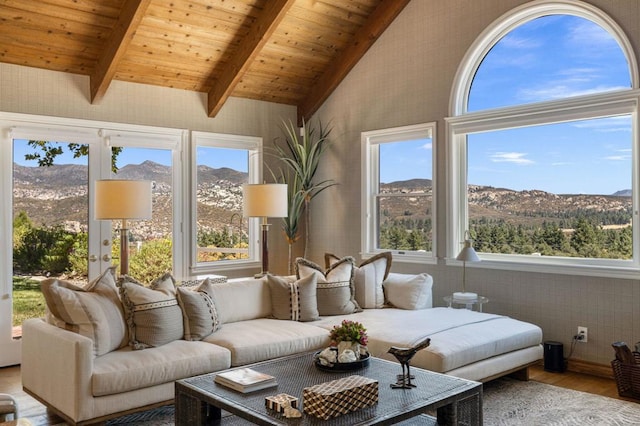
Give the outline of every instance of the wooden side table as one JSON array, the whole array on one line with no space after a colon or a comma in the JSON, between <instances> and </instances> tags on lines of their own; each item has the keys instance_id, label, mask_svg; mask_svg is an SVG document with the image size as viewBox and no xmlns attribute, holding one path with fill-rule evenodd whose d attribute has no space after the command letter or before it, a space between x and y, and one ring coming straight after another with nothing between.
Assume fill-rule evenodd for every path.
<instances>
[{"instance_id":1,"label":"wooden side table","mask_svg":"<svg viewBox=\"0 0 640 426\"><path fill-rule=\"evenodd\" d=\"M457 300L451 295L443 297L449 308L460 307L460 306L470 310L473 310L476 305L479 313L483 311L483 305L489 302L488 298L483 296L479 296L475 299L471 300Z\"/></svg>"}]
</instances>

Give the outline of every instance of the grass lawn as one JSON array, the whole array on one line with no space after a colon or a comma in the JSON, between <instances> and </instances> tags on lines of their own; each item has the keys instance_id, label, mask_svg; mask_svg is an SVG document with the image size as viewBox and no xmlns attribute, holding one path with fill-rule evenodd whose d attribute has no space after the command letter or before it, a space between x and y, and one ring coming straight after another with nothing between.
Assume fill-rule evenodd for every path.
<instances>
[{"instance_id":1,"label":"grass lawn","mask_svg":"<svg viewBox=\"0 0 640 426\"><path fill-rule=\"evenodd\" d=\"M13 276L13 326L20 326L25 319L41 317L45 315L45 301L40 289L40 282L26 277Z\"/></svg>"}]
</instances>

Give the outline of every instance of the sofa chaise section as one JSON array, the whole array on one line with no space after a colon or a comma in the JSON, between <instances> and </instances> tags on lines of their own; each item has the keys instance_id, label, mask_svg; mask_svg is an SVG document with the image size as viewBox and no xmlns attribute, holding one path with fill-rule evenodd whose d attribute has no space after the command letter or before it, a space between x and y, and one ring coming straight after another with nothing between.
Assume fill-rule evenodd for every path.
<instances>
[{"instance_id":1,"label":"sofa chaise section","mask_svg":"<svg viewBox=\"0 0 640 426\"><path fill-rule=\"evenodd\" d=\"M416 354L411 361L411 365L437 372L454 375L471 380L487 380L507 371L513 371L526 367L542 358L542 330L535 325L504 316L477 312L469 310L438 307L418 310L407 310L391 308L377 309L369 309L344 317L363 323L368 330L369 340L368 348L371 354L377 357L395 361L394 357L386 352L391 346L411 347L427 337L431 338L430 346ZM326 317L312 324L328 329L340 323L338 318ZM500 362L488 362L500 356Z\"/></svg>"}]
</instances>

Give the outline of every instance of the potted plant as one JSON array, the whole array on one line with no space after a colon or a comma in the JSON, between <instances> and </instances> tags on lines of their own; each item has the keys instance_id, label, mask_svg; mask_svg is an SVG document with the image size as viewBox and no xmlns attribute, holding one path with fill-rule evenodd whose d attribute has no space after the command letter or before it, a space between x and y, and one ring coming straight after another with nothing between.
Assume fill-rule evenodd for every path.
<instances>
[{"instance_id":1,"label":"potted plant","mask_svg":"<svg viewBox=\"0 0 640 426\"><path fill-rule=\"evenodd\" d=\"M306 224L303 255L306 259L310 238L311 217L310 206L311 200L324 190L338 184L331 179L316 182L314 179L322 156L329 144L328 136L331 130L324 127L319 123L318 133L303 121L301 130L290 121L283 121L282 129L285 134L285 142L282 146L276 142L274 143L275 155L284 163L286 171L281 170L280 175L282 180L290 186L289 207L289 214L298 215L284 219L284 228L290 247L298 238L298 224L300 215L304 212ZM291 255L288 263L291 265Z\"/></svg>"},{"instance_id":2,"label":"potted plant","mask_svg":"<svg viewBox=\"0 0 640 426\"><path fill-rule=\"evenodd\" d=\"M360 358L361 352L366 352L366 348L368 341L367 329L360 322L348 320L343 320L341 324L334 326L330 332L329 338L330 337L332 346L336 346L338 350L338 359L340 359L340 355L347 349L352 350L358 360Z\"/></svg>"}]
</instances>

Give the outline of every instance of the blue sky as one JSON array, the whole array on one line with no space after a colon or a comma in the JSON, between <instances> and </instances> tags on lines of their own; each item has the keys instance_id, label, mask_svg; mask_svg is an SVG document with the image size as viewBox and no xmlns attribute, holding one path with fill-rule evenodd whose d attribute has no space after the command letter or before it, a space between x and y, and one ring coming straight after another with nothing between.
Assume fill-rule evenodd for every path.
<instances>
[{"instance_id":1,"label":"blue sky","mask_svg":"<svg viewBox=\"0 0 640 426\"><path fill-rule=\"evenodd\" d=\"M615 39L594 22L572 16L546 16L526 23L515 29L498 42L486 56L474 78L469 99L469 110L474 111L630 88L629 65ZM567 193L608 194L631 187L631 117L612 118L470 135L468 140L469 166L469 183L520 190L537 189L560 194ZM402 144L382 144L381 182L388 182L418 178L432 178L431 139ZM227 166L246 172L246 157L233 150L204 148L198 150L199 163L215 167ZM138 164L146 159L166 164L170 161L166 151L149 149L140 150L128 148L121 156L120 165L129 163ZM15 161L22 165L25 151L16 143ZM80 163L87 160L64 156L59 163ZM441 129L438 137L445 137Z\"/></svg>"},{"instance_id":2,"label":"blue sky","mask_svg":"<svg viewBox=\"0 0 640 426\"><path fill-rule=\"evenodd\" d=\"M228 167L239 171L248 172L248 160L246 150L220 148L200 147L197 152L198 160L200 164L205 164L213 168ZM166 165L171 165L171 152L165 149L137 148L127 147L122 151L118 157L118 167L120 168L128 164L139 164L147 160ZM33 152L33 148L29 147L26 140L16 140L14 143L14 154L15 162L21 165L37 167L37 162L34 160L28 161L24 159L25 154ZM78 164L87 165L87 157L74 158L66 151L61 156L56 159L56 164Z\"/></svg>"},{"instance_id":3,"label":"blue sky","mask_svg":"<svg viewBox=\"0 0 640 426\"><path fill-rule=\"evenodd\" d=\"M418 178L432 179L432 139L419 139L396 143L384 143L380 144L380 156L381 160L379 169L380 177L380 182L387 183Z\"/></svg>"},{"instance_id":4,"label":"blue sky","mask_svg":"<svg viewBox=\"0 0 640 426\"><path fill-rule=\"evenodd\" d=\"M127 164L139 164L147 160L153 161L161 164L168 165L171 163L171 154L169 150L156 149L134 148L127 148L122 151L118 158L118 167L122 167ZM33 148L31 148L26 140L16 140L14 143L14 162L20 165L34 167L38 165L36 160L25 161L25 154L29 153L33 153ZM63 154L55 160L55 164L78 164L87 165L89 160L85 157L73 158L66 149ZM66 144L62 144L63 149Z\"/></svg>"}]
</instances>

